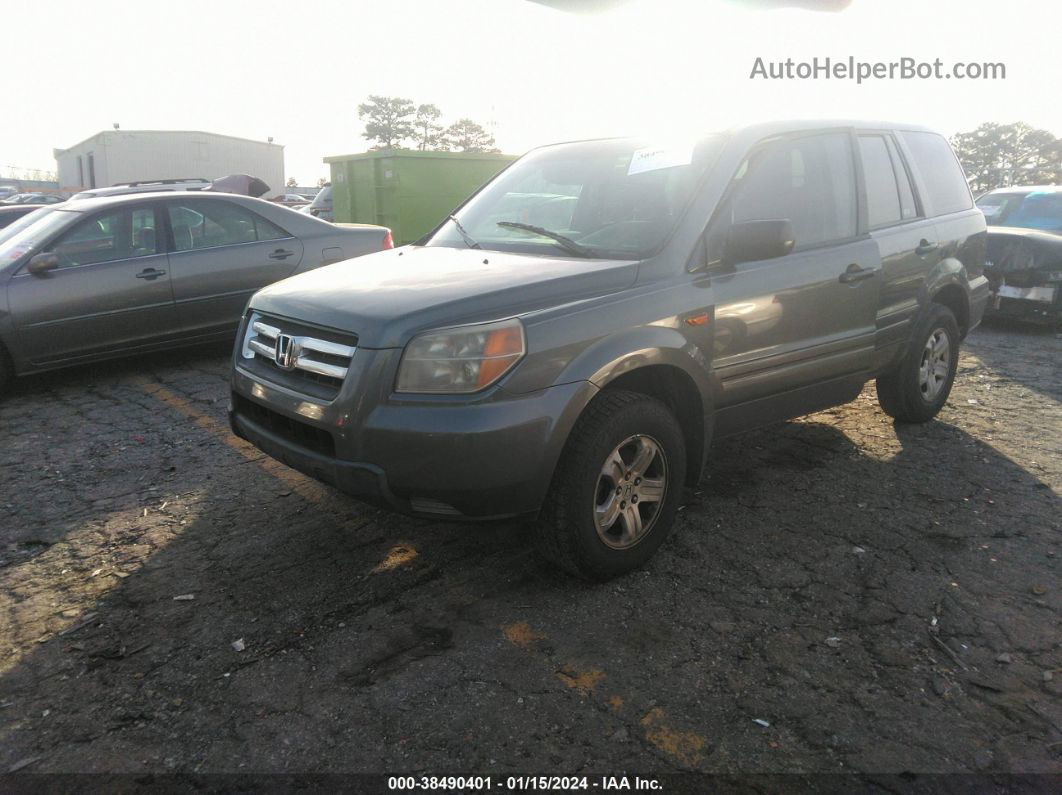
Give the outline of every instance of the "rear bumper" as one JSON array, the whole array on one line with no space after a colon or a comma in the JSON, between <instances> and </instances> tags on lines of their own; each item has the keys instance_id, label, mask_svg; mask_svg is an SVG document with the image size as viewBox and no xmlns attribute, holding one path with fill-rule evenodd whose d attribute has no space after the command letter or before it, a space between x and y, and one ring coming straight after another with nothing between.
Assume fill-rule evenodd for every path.
<instances>
[{"instance_id":1,"label":"rear bumper","mask_svg":"<svg viewBox=\"0 0 1062 795\"><path fill-rule=\"evenodd\" d=\"M234 371L230 422L234 433L290 467L367 502L414 515L468 519L489 519L532 514L539 510L571 426L598 389L587 381L561 385L528 395L509 395L498 390L491 399L479 398L477 402L384 400L368 408L363 402L322 404L315 418L306 417L306 398L274 385L264 384L238 367Z\"/></svg>"}]
</instances>

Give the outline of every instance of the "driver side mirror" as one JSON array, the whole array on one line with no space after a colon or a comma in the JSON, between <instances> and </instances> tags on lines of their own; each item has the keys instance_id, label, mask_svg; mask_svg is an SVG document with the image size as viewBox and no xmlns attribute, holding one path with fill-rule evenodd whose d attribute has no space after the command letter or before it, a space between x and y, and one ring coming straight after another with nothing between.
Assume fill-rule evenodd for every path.
<instances>
[{"instance_id":1,"label":"driver side mirror","mask_svg":"<svg viewBox=\"0 0 1062 795\"><path fill-rule=\"evenodd\" d=\"M34 274L39 275L58 267L60 263L58 255L50 252L45 252L36 255L30 259L27 265L27 272Z\"/></svg>"},{"instance_id":2,"label":"driver side mirror","mask_svg":"<svg viewBox=\"0 0 1062 795\"><path fill-rule=\"evenodd\" d=\"M776 220L752 220L733 224L728 230L725 243L723 258L727 265L771 259L785 256L791 252L795 244L792 225L788 219Z\"/></svg>"}]
</instances>

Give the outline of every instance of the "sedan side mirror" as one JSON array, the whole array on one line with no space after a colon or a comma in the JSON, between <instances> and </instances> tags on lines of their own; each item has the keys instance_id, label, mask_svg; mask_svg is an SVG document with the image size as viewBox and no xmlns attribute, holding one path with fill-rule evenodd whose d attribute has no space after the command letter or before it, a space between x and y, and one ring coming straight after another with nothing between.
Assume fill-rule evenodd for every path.
<instances>
[{"instance_id":1,"label":"sedan side mirror","mask_svg":"<svg viewBox=\"0 0 1062 795\"><path fill-rule=\"evenodd\" d=\"M58 255L50 252L44 252L36 255L30 259L27 265L27 272L39 275L58 267L60 263Z\"/></svg>"},{"instance_id":2,"label":"sedan side mirror","mask_svg":"<svg viewBox=\"0 0 1062 795\"><path fill-rule=\"evenodd\" d=\"M757 220L735 223L728 229L724 251L724 261L729 265L735 265L740 263L772 259L784 256L791 252L795 244L791 222L786 218L776 220Z\"/></svg>"}]
</instances>

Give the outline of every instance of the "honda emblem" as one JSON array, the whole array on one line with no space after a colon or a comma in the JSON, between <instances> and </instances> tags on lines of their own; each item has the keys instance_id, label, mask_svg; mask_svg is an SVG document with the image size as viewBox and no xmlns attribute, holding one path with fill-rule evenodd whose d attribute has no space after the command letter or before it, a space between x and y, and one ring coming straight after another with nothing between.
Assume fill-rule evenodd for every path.
<instances>
[{"instance_id":1,"label":"honda emblem","mask_svg":"<svg viewBox=\"0 0 1062 795\"><path fill-rule=\"evenodd\" d=\"M295 369L298 353L297 346L294 338L288 335L281 334L276 337L274 355L276 365L280 368L286 370L291 370Z\"/></svg>"}]
</instances>

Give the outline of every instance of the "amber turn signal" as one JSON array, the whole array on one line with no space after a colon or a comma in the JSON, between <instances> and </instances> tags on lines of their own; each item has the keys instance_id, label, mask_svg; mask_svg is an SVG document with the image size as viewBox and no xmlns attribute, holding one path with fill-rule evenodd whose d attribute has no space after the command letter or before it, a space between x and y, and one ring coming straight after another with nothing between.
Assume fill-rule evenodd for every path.
<instances>
[{"instance_id":1,"label":"amber turn signal","mask_svg":"<svg viewBox=\"0 0 1062 795\"><path fill-rule=\"evenodd\" d=\"M484 347L483 358L479 371L476 385L481 388L493 382L524 354L524 345L521 330L518 326L507 326L491 331L488 336Z\"/></svg>"}]
</instances>

